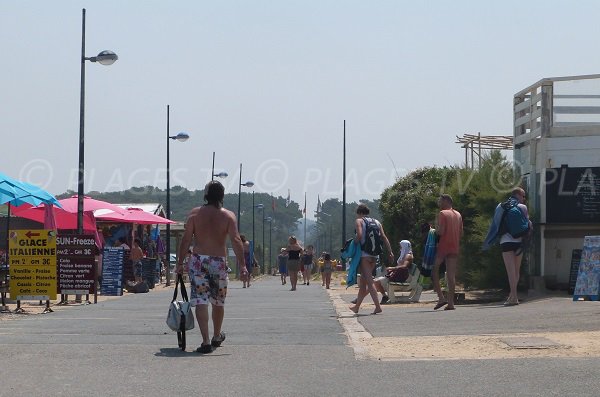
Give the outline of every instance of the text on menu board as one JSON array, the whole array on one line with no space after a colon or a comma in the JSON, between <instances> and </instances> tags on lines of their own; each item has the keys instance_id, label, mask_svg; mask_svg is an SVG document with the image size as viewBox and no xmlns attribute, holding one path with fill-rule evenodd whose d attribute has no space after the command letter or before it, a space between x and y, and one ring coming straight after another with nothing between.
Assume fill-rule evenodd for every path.
<instances>
[{"instance_id":1,"label":"text on menu board","mask_svg":"<svg viewBox=\"0 0 600 397\"><path fill-rule=\"evenodd\" d=\"M58 282L59 293L64 294L91 294L95 293L96 285L95 257L96 243L93 235L59 235L57 239Z\"/></svg>"},{"instance_id":2,"label":"text on menu board","mask_svg":"<svg viewBox=\"0 0 600 397\"><path fill-rule=\"evenodd\" d=\"M52 230L10 230L9 235L9 246L10 276L9 287L11 299L20 300L45 300L56 299L57 282L56 267L56 232Z\"/></svg>"}]
</instances>

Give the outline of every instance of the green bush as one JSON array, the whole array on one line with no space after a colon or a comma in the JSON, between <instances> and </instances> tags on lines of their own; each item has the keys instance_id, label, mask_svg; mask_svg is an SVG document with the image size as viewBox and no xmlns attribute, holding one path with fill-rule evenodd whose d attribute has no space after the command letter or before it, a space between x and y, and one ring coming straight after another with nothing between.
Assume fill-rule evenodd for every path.
<instances>
[{"instance_id":1,"label":"green bush","mask_svg":"<svg viewBox=\"0 0 600 397\"><path fill-rule=\"evenodd\" d=\"M413 250L417 262L421 261L423 250L423 237L420 231L421 225L426 222L433 225L438 212L437 199L443 193L449 194L453 197L455 209L461 212L463 219L464 235L461 241L461 253L457 280L466 288L507 288L506 274L499 247L483 252L481 248L497 204L507 198L517 180L511 163L498 151L493 151L483 157L480 169L476 170L450 167L438 168L434 167L415 170L404 177L397 180L395 184L384 191L381 197L380 208L385 229L391 240L409 239L413 244Z\"/></svg>"}]
</instances>

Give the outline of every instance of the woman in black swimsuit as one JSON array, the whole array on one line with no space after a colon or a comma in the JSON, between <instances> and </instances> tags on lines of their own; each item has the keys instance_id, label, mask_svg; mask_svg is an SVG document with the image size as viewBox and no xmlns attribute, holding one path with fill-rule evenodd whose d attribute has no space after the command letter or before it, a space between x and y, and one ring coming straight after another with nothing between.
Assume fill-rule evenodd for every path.
<instances>
[{"instance_id":1,"label":"woman in black swimsuit","mask_svg":"<svg viewBox=\"0 0 600 397\"><path fill-rule=\"evenodd\" d=\"M303 250L303 248L299 245L295 236L290 236L288 241L288 245L286 251L288 254L288 261L287 266L291 284L291 291L295 291L298 277L298 272L300 269L300 256Z\"/></svg>"}]
</instances>

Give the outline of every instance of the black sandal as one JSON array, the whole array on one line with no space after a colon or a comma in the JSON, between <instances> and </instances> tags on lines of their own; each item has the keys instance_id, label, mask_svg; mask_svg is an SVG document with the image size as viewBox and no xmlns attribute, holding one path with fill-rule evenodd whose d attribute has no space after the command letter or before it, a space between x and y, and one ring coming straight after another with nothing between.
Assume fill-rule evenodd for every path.
<instances>
[{"instance_id":1,"label":"black sandal","mask_svg":"<svg viewBox=\"0 0 600 397\"><path fill-rule=\"evenodd\" d=\"M213 347L211 344L207 344L205 345L201 345L198 349L197 347L196 352L203 354L213 353Z\"/></svg>"},{"instance_id":2,"label":"black sandal","mask_svg":"<svg viewBox=\"0 0 600 397\"><path fill-rule=\"evenodd\" d=\"M219 337L213 337L211 341L211 346L215 348L220 347L222 343L226 338L226 334L223 332L222 332L217 336Z\"/></svg>"}]
</instances>

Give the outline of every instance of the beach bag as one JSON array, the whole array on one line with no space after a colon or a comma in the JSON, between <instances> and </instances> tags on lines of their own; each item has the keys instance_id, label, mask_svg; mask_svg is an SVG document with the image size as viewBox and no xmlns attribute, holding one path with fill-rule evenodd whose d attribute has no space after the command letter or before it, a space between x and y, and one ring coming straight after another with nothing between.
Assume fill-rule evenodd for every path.
<instances>
[{"instance_id":1,"label":"beach bag","mask_svg":"<svg viewBox=\"0 0 600 397\"><path fill-rule=\"evenodd\" d=\"M169 328L174 331L177 331L178 345L182 350L185 350L186 344L185 331L193 329L195 325L192 310L182 276L177 273L177 279L172 300L170 304L166 322ZM182 300L177 300L178 290L179 285L181 288L181 292Z\"/></svg>"},{"instance_id":2,"label":"beach bag","mask_svg":"<svg viewBox=\"0 0 600 397\"><path fill-rule=\"evenodd\" d=\"M366 217L362 217L365 224L365 243L361 246L361 250L368 254L373 256L377 256L383 253L383 244L381 234L381 228L379 224L372 218Z\"/></svg>"},{"instance_id":3,"label":"beach bag","mask_svg":"<svg viewBox=\"0 0 600 397\"><path fill-rule=\"evenodd\" d=\"M506 202L500 204L504 210L502 217L500 229L501 230L500 234L509 233L514 238L519 238L529 234L529 221L523 211L518 207L519 201L513 198L509 198Z\"/></svg>"}]
</instances>

